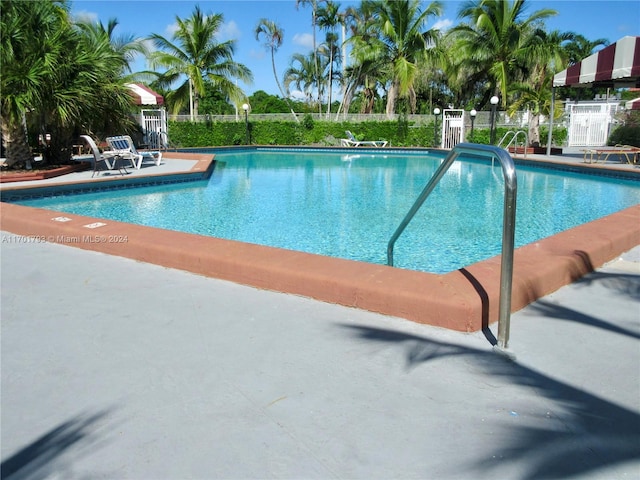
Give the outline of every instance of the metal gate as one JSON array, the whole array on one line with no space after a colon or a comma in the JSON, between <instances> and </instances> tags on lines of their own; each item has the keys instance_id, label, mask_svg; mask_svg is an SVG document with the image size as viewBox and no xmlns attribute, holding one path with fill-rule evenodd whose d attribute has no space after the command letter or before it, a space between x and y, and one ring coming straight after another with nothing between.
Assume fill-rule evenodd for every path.
<instances>
[{"instance_id":1,"label":"metal gate","mask_svg":"<svg viewBox=\"0 0 640 480\"><path fill-rule=\"evenodd\" d=\"M156 110L142 110L140 116L140 123L142 127L144 136L144 143L148 144L149 148L159 150L168 148L168 142L167 121L166 110L162 109L158 109Z\"/></svg>"},{"instance_id":2,"label":"metal gate","mask_svg":"<svg viewBox=\"0 0 640 480\"><path fill-rule=\"evenodd\" d=\"M443 122L441 136L441 143L440 147L446 149L452 149L457 144L462 142L464 137L464 110L460 109L445 109L443 112Z\"/></svg>"},{"instance_id":3,"label":"metal gate","mask_svg":"<svg viewBox=\"0 0 640 480\"><path fill-rule=\"evenodd\" d=\"M602 103L596 104L570 105L570 122L568 136L568 146L605 146L608 138L610 125L612 120L611 104Z\"/></svg>"}]
</instances>

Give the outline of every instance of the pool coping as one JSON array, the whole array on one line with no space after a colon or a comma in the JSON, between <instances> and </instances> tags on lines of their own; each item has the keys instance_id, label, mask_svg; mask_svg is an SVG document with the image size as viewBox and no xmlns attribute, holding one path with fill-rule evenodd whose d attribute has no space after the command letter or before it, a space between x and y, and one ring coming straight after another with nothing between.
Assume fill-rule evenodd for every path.
<instances>
[{"instance_id":1,"label":"pool coping","mask_svg":"<svg viewBox=\"0 0 640 480\"><path fill-rule=\"evenodd\" d=\"M500 277L500 255L443 275L420 272L199 235L166 230L6 203L2 203L0 226L1 230L25 236L25 242L52 242L123 257L269 290L293 294L403 318L413 321L461 331L478 331L497 321ZM590 272L640 243L640 204L516 249L514 256L512 311L517 311L538 298L548 294ZM213 169L213 154L180 153L168 157L198 159L191 172L203 178ZM98 181L117 182L125 179L106 179Z\"/></svg>"}]
</instances>

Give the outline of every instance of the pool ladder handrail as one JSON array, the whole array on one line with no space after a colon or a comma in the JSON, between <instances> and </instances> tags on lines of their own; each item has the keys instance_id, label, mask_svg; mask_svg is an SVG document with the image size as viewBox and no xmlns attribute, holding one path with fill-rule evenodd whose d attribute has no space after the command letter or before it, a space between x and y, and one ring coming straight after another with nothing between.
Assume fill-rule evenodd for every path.
<instances>
[{"instance_id":1,"label":"pool ladder handrail","mask_svg":"<svg viewBox=\"0 0 640 480\"><path fill-rule=\"evenodd\" d=\"M498 332L497 347L503 350L507 349L509 336L510 325L514 248L517 185L517 181L514 161L507 151L499 147L479 144L462 143L457 145L450 151L414 203L388 242L387 251L387 262L389 266L393 266L393 252L395 243L436 186L459 155L463 153L497 158L502 167L505 187L503 214L503 226L501 264Z\"/></svg>"},{"instance_id":2,"label":"pool ladder handrail","mask_svg":"<svg viewBox=\"0 0 640 480\"><path fill-rule=\"evenodd\" d=\"M527 155L527 150L526 146L527 140L527 133L522 130L516 131L507 131L497 144L500 148L507 137L511 136L511 138L507 144L503 148L508 151L508 148L513 144L517 150L517 139L520 134L522 134L524 138L522 143L524 154L525 159Z\"/></svg>"}]
</instances>

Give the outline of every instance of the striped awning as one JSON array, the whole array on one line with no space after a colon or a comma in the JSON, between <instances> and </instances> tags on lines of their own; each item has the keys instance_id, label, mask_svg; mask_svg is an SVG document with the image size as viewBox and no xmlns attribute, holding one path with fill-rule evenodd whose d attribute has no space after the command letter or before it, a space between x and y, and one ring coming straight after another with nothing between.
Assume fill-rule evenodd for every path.
<instances>
[{"instance_id":1,"label":"striped awning","mask_svg":"<svg viewBox=\"0 0 640 480\"><path fill-rule=\"evenodd\" d=\"M163 96L155 92L149 88L142 84L134 83L125 85L130 89L130 93L134 99L134 102L138 105L163 105L164 101Z\"/></svg>"},{"instance_id":2,"label":"striped awning","mask_svg":"<svg viewBox=\"0 0 640 480\"><path fill-rule=\"evenodd\" d=\"M625 108L628 110L640 110L640 97L635 99L627 101L625 104Z\"/></svg>"},{"instance_id":3,"label":"striped awning","mask_svg":"<svg viewBox=\"0 0 640 480\"><path fill-rule=\"evenodd\" d=\"M640 87L640 36L625 36L625 37L555 75L553 81L553 87L570 86L595 86L619 88L629 88Z\"/></svg>"}]
</instances>

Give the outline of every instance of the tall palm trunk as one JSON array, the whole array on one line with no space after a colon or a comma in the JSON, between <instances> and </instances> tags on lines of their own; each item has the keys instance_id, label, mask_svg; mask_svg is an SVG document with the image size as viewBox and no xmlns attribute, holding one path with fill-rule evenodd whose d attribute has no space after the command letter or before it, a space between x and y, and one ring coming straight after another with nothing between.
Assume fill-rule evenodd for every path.
<instances>
[{"instance_id":1,"label":"tall palm trunk","mask_svg":"<svg viewBox=\"0 0 640 480\"><path fill-rule=\"evenodd\" d=\"M281 84L278 77L275 62L275 52L272 47L271 52L272 67L275 80L280 92L290 109L290 111L294 118L298 124L300 122L287 95L285 94Z\"/></svg>"},{"instance_id":2,"label":"tall palm trunk","mask_svg":"<svg viewBox=\"0 0 640 480\"><path fill-rule=\"evenodd\" d=\"M528 142L529 146L540 146L540 113L538 112L535 113L530 111L529 113L528 130Z\"/></svg>"},{"instance_id":3,"label":"tall palm trunk","mask_svg":"<svg viewBox=\"0 0 640 480\"><path fill-rule=\"evenodd\" d=\"M329 118L331 112L332 92L332 88L333 66L333 47L331 44L330 48L329 65L329 72L327 84L328 86L328 99L327 112L326 117Z\"/></svg>"},{"instance_id":4,"label":"tall palm trunk","mask_svg":"<svg viewBox=\"0 0 640 480\"><path fill-rule=\"evenodd\" d=\"M316 14L317 8L317 4L315 0L314 0L312 6L313 11L312 12L313 41L313 50L315 70L315 79L318 84L318 91L317 98L318 102L319 114L322 114L322 107L320 89L319 84L320 86L319 66L318 62L317 49L317 37L316 39L317 21Z\"/></svg>"},{"instance_id":5,"label":"tall palm trunk","mask_svg":"<svg viewBox=\"0 0 640 480\"><path fill-rule=\"evenodd\" d=\"M191 78L189 78L189 92L190 112L190 118L191 122L194 122L194 101L193 86L193 82Z\"/></svg>"},{"instance_id":6,"label":"tall palm trunk","mask_svg":"<svg viewBox=\"0 0 640 480\"><path fill-rule=\"evenodd\" d=\"M394 81L391 86L388 92L386 108L386 114L389 119L391 119L395 113L395 108L399 89L399 85L397 81Z\"/></svg>"}]
</instances>

